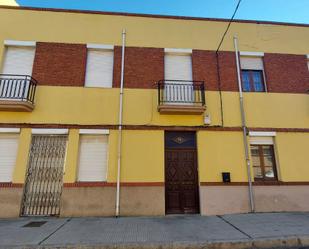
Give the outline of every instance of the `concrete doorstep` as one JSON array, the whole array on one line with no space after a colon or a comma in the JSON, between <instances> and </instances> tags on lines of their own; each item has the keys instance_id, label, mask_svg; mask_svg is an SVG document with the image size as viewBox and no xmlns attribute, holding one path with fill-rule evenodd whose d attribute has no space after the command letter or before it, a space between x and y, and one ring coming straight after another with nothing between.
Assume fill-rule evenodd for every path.
<instances>
[{"instance_id":1,"label":"concrete doorstep","mask_svg":"<svg viewBox=\"0 0 309 249\"><path fill-rule=\"evenodd\" d=\"M0 220L0 249L35 249L39 248L44 249L112 249L209 249L239 249L302 248L309 249L309 213L259 213L257 214L242 214L206 217L200 216L177 216L155 217L135 217L111 218L31 218L7 219Z\"/></svg>"}]
</instances>

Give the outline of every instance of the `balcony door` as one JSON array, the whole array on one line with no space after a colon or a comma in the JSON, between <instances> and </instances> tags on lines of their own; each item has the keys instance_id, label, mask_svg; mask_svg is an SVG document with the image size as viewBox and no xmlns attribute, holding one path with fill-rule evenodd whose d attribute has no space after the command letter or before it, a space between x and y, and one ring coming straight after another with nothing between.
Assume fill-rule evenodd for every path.
<instances>
[{"instance_id":1,"label":"balcony door","mask_svg":"<svg viewBox=\"0 0 309 249\"><path fill-rule=\"evenodd\" d=\"M189 105L194 103L194 91L193 87L192 64L192 59L191 54L180 54L165 54L165 80L163 96L164 104L179 105Z\"/></svg>"},{"instance_id":2,"label":"balcony door","mask_svg":"<svg viewBox=\"0 0 309 249\"><path fill-rule=\"evenodd\" d=\"M7 46L5 50L4 59L2 70L0 77L0 100L8 100L21 101L27 99L30 85L30 80L28 80L32 74L33 63L35 54L35 47L15 46Z\"/></svg>"}]
</instances>

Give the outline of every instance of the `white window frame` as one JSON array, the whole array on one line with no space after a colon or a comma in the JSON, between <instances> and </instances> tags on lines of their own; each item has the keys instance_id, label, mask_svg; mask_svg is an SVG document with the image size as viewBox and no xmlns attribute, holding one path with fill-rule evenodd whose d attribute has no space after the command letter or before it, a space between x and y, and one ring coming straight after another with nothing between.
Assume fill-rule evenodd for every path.
<instances>
[{"instance_id":1,"label":"white window frame","mask_svg":"<svg viewBox=\"0 0 309 249\"><path fill-rule=\"evenodd\" d=\"M192 54L192 49L188 48L165 48L164 50L165 54L169 54L182 55L188 55Z\"/></svg>"},{"instance_id":2,"label":"white window frame","mask_svg":"<svg viewBox=\"0 0 309 249\"><path fill-rule=\"evenodd\" d=\"M279 161L277 148L276 143L276 139L277 133L273 131L250 131L249 134L249 145L272 145L274 149L275 164L276 168L277 176L277 181L280 181L281 177L280 165ZM257 137L266 137L271 138L271 142L262 143L250 141L251 136L252 138ZM251 153L251 149L249 149L250 153L250 157L251 165L252 167L252 160Z\"/></svg>"},{"instance_id":3,"label":"white window frame","mask_svg":"<svg viewBox=\"0 0 309 249\"><path fill-rule=\"evenodd\" d=\"M20 47L18 46L31 47L36 47L36 41L27 41L11 40L4 40L4 45L7 46L15 46Z\"/></svg>"},{"instance_id":4,"label":"white window frame","mask_svg":"<svg viewBox=\"0 0 309 249\"><path fill-rule=\"evenodd\" d=\"M92 50L101 50L111 52L115 51L114 50L114 45L108 44L103 44L91 43L87 43L87 58L88 56L88 52ZM87 65L88 61L86 63L86 71L84 87L87 88L104 88L102 89L109 88L107 89L112 88L113 82L113 75L114 65L113 66L112 71L112 79L111 86L107 87L91 86L86 86L87 69ZM113 53L113 64L114 64L114 60L115 60L114 55Z\"/></svg>"},{"instance_id":5,"label":"white window frame","mask_svg":"<svg viewBox=\"0 0 309 249\"><path fill-rule=\"evenodd\" d=\"M263 69L262 69L264 81L264 86L266 94L268 91L267 85L267 81L265 72L264 57L264 52L259 52L245 51L241 51L239 52L240 56L240 61L241 59L241 57L246 57L257 58L261 58L263 65Z\"/></svg>"},{"instance_id":6,"label":"white window frame","mask_svg":"<svg viewBox=\"0 0 309 249\"><path fill-rule=\"evenodd\" d=\"M36 128L32 129L32 134L39 135L65 135L69 133L69 130L67 129L51 129L39 128Z\"/></svg>"}]
</instances>

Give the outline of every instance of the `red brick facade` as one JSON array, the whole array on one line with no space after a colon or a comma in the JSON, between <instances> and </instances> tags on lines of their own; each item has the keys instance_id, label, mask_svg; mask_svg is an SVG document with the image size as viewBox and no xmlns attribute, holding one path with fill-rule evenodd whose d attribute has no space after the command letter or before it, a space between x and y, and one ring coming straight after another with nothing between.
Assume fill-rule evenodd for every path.
<instances>
[{"instance_id":1,"label":"red brick facade","mask_svg":"<svg viewBox=\"0 0 309 249\"><path fill-rule=\"evenodd\" d=\"M124 80L126 88L155 88L155 83L159 80L164 79L164 50L159 48L147 48L127 47L125 50L125 69ZM121 47L115 47L114 58L114 74L113 87L120 87L121 57Z\"/></svg>"},{"instance_id":2,"label":"red brick facade","mask_svg":"<svg viewBox=\"0 0 309 249\"><path fill-rule=\"evenodd\" d=\"M197 50L193 50L192 55L192 63L193 79L197 81L204 81L206 86L206 90L218 90L218 79L217 68L216 57L216 53L212 51Z\"/></svg>"},{"instance_id":3,"label":"red brick facade","mask_svg":"<svg viewBox=\"0 0 309 249\"><path fill-rule=\"evenodd\" d=\"M86 45L78 44L46 43L38 41L33 69L33 77L38 80L38 85L71 86L84 86L87 55L87 50ZM267 86L269 92L297 93L305 93L309 88L309 72L307 66L307 58L303 55L277 54L266 53L264 57L264 64ZM126 47L125 54L125 88L154 88L157 81L164 78L164 48L148 48ZM193 50L192 57L193 80L204 81L206 86L206 90L213 90L215 91L219 89L216 54L214 51L198 50ZM236 64L234 52L225 52L218 53L220 78L221 80L221 90L226 91L238 91ZM113 87L119 87L121 74L121 47L117 46L114 49L114 60Z\"/></svg>"},{"instance_id":4,"label":"red brick facade","mask_svg":"<svg viewBox=\"0 0 309 249\"><path fill-rule=\"evenodd\" d=\"M84 86L85 78L86 64L87 50L86 45L78 44L49 43L42 42L38 42L36 46L36 51L34 63L33 68L33 77L37 80L39 85L67 86Z\"/></svg>"},{"instance_id":5,"label":"red brick facade","mask_svg":"<svg viewBox=\"0 0 309 249\"><path fill-rule=\"evenodd\" d=\"M206 86L206 90L219 90L218 78L217 65L217 60L215 51L193 50L192 57L193 72L193 76L194 80L199 80L204 81ZM221 82L221 90L226 91L238 91L237 76L235 57L235 54L232 52L218 52L219 69Z\"/></svg>"},{"instance_id":6,"label":"red brick facade","mask_svg":"<svg viewBox=\"0 0 309 249\"><path fill-rule=\"evenodd\" d=\"M299 93L305 93L309 88L309 73L307 65L307 59L305 55L278 54L272 54L266 53L264 56L264 66L266 77L267 87L269 92Z\"/></svg>"}]
</instances>

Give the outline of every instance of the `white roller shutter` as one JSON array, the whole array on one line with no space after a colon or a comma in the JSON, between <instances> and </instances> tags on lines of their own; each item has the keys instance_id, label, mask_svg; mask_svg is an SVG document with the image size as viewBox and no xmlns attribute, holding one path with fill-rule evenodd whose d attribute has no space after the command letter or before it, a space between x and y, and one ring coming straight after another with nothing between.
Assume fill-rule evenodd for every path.
<instances>
[{"instance_id":1,"label":"white roller shutter","mask_svg":"<svg viewBox=\"0 0 309 249\"><path fill-rule=\"evenodd\" d=\"M192 61L191 54L180 55L174 54L166 54L165 57L165 79L170 80L185 80L192 81L193 77L192 76Z\"/></svg>"},{"instance_id":2,"label":"white roller shutter","mask_svg":"<svg viewBox=\"0 0 309 249\"><path fill-rule=\"evenodd\" d=\"M18 146L18 139L19 135L17 134L0 134L0 182L12 182L12 178L13 172L15 166L17 154Z\"/></svg>"},{"instance_id":3,"label":"white roller shutter","mask_svg":"<svg viewBox=\"0 0 309 249\"><path fill-rule=\"evenodd\" d=\"M273 143L273 137L269 136L269 137L258 136L256 137L250 137L250 144L255 145L273 145L274 141Z\"/></svg>"},{"instance_id":4,"label":"white roller shutter","mask_svg":"<svg viewBox=\"0 0 309 249\"><path fill-rule=\"evenodd\" d=\"M241 69L250 70L263 70L263 62L262 57L249 57L241 56L240 59Z\"/></svg>"},{"instance_id":5,"label":"white roller shutter","mask_svg":"<svg viewBox=\"0 0 309 249\"><path fill-rule=\"evenodd\" d=\"M107 50L97 49L99 50L92 49L88 49L87 58L86 77L86 81L85 86L88 87L112 87L113 75L113 50Z\"/></svg>"},{"instance_id":6,"label":"white roller shutter","mask_svg":"<svg viewBox=\"0 0 309 249\"><path fill-rule=\"evenodd\" d=\"M20 46L22 47L14 46L7 46L5 52L4 61L2 71L3 74L12 74L17 75L15 74L24 75L32 75L32 71L34 58L35 54L35 48L33 47L26 47Z\"/></svg>"},{"instance_id":7,"label":"white roller shutter","mask_svg":"<svg viewBox=\"0 0 309 249\"><path fill-rule=\"evenodd\" d=\"M106 181L107 167L107 162L108 140L108 135L80 135L79 165L78 181Z\"/></svg>"}]
</instances>

